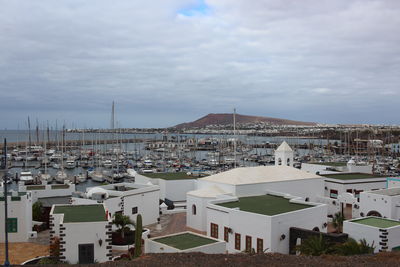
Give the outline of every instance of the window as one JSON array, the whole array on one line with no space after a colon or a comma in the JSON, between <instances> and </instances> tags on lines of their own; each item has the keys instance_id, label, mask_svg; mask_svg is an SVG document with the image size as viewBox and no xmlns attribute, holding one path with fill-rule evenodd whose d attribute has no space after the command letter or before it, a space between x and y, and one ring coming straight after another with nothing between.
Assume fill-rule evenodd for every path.
<instances>
[{"instance_id":1,"label":"window","mask_svg":"<svg viewBox=\"0 0 400 267\"><path fill-rule=\"evenodd\" d=\"M211 237L216 238L218 238L218 225L213 223L211 223Z\"/></svg>"},{"instance_id":2,"label":"window","mask_svg":"<svg viewBox=\"0 0 400 267\"><path fill-rule=\"evenodd\" d=\"M138 212L138 207L133 207L132 210L132 214L137 214Z\"/></svg>"},{"instance_id":3,"label":"window","mask_svg":"<svg viewBox=\"0 0 400 267\"><path fill-rule=\"evenodd\" d=\"M354 191L351 189L347 189L346 192L351 193Z\"/></svg>"},{"instance_id":4,"label":"window","mask_svg":"<svg viewBox=\"0 0 400 267\"><path fill-rule=\"evenodd\" d=\"M192 205L192 214L195 215L196 215L196 205Z\"/></svg>"},{"instance_id":5,"label":"window","mask_svg":"<svg viewBox=\"0 0 400 267\"><path fill-rule=\"evenodd\" d=\"M235 248L236 250L240 250L241 248L241 235L237 233L235 233Z\"/></svg>"},{"instance_id":6,"label":"window","mask_svg":"<svg viewBox=\"0 0 400 267\"><path fill-rule=\"evenodd\" d=\"M263 245L263 239L257 238L257 253L262 253L264 252Z\"/></svg>"},{"instance_id":7,"label":"window","mask_svg":"<svg viewBox=\"0 0 400 267\"><path fill-rule=\"evenodd\" d=\"M288 158L287 161L287 166L290 166L290 158Z\"/></svg>"},{"instance_id":8,"label":"window","mask_svg":"<svg viewBox=\"0 0 400 267\"><path fill-rule=\"evenodd\" d=\"M247 252L251 252L252 246L252 240L251 236L246 236L246 250Z\"/></svg>"},{"instance_id":9,"label":"window","mask_svg":"<svg viewBox=\"0 0 400 267\"><path fill-rule=\"evenodd\" d=\"M332 198L337 199L338 195L338 191L336 190L331 189L330 192L330 198Z\"/></svg>"},{"instance_id":10,"label":"window","mask_svg":"<svg viewBox=\"0 0 400 267\"><path fill-rule=\"evenodd\" d=\"M229 242L229 228L228 227L224 227L224 241Z\"/></svg>"},{"instance_id":11,"label":"window","mask_svg":"<svg viewBox=\"0 0 400 267\"><path fill-rule=\"evenodd\" d=\"M282 159L280 158L278 158L278 165L282 165Z\"/></svg>"},{"instance_id":12,"label":"window","mask_svg":"<svg viewBox=\"0 0 400 267\"><path fill-rule=\"evenodd\" d=\"M10 233L17 233L18 231L18 219L16 218L8 218L7 223L7 232Z\"/></svg>"}]
</instances>

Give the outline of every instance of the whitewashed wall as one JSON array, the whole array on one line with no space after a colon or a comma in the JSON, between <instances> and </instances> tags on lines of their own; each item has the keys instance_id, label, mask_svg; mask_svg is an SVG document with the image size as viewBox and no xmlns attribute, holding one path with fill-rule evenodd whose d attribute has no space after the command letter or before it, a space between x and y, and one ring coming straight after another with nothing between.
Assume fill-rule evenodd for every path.
<instances>
[{"instance_id":1,"label":"whitewashed wall","mask_svg":"<svg viewBox=\"0 0 400 267\"><path fill-rule=\"evenodd\" d=\"M194 179L169 180L159 179L158 184L160 187L160 198L163 199L167 198L168 199L172 201L186 201L186 193L188 192L196 189L195 186L196 184Z\"/></svg>"},{"instance_id":2,"label":"whitewashed wall","mask_svg":"<svg viewBox=\"0 0 400 267\"><path fill-rule=\"evenodd\" d=\"M104 222L73 223L64 223L63 225L65 228L64 232L65 234L64 240L66 243L64 244L65 252L64 254L66 258L65 260L72 264L78 263L79 259L79 252L78 248L79 244L87 244L94 243L94 260L99 263L108 261L108 257L106 256L108 253L107 245L105 241L107 239L106 230L106 226L109 222ZM102 245L100 246L99 242L100 238L102 241Z\"/></svg>"},{"instance_id":3,"label":"whitewashed wall","mask_svg":"<svg viewBox=\"0 0 400 267\"><path fill-rule=\"evenodd\" d=\"M11 201L11 196L8 196L8 218L17 218L17 233L8 233L9 242L28 242L29 234L32 230L32 199L29 193L26 195L20 196L22 200ZM4 218L4 211L5 201L0 201L0 242L5 242L5 236L4 229L5 225Z\"/></svg>"},{"instance_id":4,"label":"whitewashed wall","mask_svg":"<svg viewBox=\"0 0 400 267\"><path fill-rule=\"evenodd\" d=\"M51 185L42 185L46 187L45 188L44 190L28 190L30 191L32 195L32 199L33 203L37 202L39 198L57 197L64 196L71 196L74 191L75 193L75 184L68 184L70 188L62 189L53 189L52 190ZM20 185L19 187L19 191L22 192L26 192L27 190L27 186L25 185Z\"/></svg>"},{"instance_id":5,"label":"whitewashed wall","mask_svg":"<svg viewBox=\"0 0 400 267\"><path fill-rule=\"evenodd\" d=\"M143 188L142 193L140 190L130 195L126 195L124 198L124 205L123 214L129 216L131 220L135 221L138 213L142 215L143 225L146 225L156 223L159 216L159 186L154 186L151 191ZM138 212L137 214L132 214L132 207L138 207Z\"/></svg>"},{"instance_id":6,"label":"whitewashed wall","mask_svg":"<svg viewBox=\"0 0 400 267\"><path fill-rule=\"evenodd\" d=\"M397 206L400 205L400 196L390 196L375 194L373 192L362 192L360 195L360 212L364 212L363 213L365 217L371 211L376 211L380 213L384 217L396 220L400 220L400 207Z\"/></svg>"},{"instance_id":7,"label":"whitewashed wall","mask_svg":"<svg viewBox=\"0 0 400 267\"><path fill-rule=\"evenodd\" d=\"M219 206L212 204L222 202L220 201L214 201L207 206L207 235L211 235L210 223L218 224L219 227L218 231L219 235L218 238L223 240L224 236L224 227L232 228L233 232L229 236L229 240L227 244L228 251L232 253L239 252L245 250L245 239L247 235L252 237L252 248L257 249L257 238L263 239L264 250L268 248L267 252L289 253L289 231L290 227L299 227L311 230L315 227L319 227L320 231L326 232L326 228L323 228L323 224L326 223L327 211L327 205L321 205L305 209L277 215L273 216L269 216L232 209ZM241 251L235 249L235 233L241 234ZM280 240L282 234L286 235L284 240Z\"/></svg>"}]
</instances>

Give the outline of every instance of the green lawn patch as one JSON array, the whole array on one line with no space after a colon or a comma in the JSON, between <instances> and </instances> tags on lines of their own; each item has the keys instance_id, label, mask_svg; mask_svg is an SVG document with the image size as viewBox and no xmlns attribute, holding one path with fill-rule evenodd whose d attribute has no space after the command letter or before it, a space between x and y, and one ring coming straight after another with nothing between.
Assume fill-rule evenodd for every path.
<instances>
[{"instance_id":1,"label":"green lawn patch","mask_svg":"<svg viewBox=\"0 0 400 267\"><path fill-rule=\"evenodd\" d=\"M182 250L184 250L209 244L217 242L216 240L211 239L204 237L203 237L189 233L182 233L182 234L154 239L154 241L173 247Z\"/></svg>"},{"instance_id":2,"label":"green lawn patch","mask_svg":"<svg viewBox=\"0 0 400 267\"><path fill-rule=\"evenodd\" d=\"M289 212L303 209L313 207L310 205L300 204L296 203L292 203L287 199L283 197L270 195L264 195L260 196L244 197L239 198L239 201L230 202L217 204L217 205L229 208L238 208L242 211L244 211L266 215L272 216L275 215Z\"/></svg>"},{"instance_id":3,"label":"green lawn patch","mask_svg":"<svg viewBox=\"0 0 400 267\"><path fill-rule=\"evenodd\" d=\"M79 222L90 222L107 221L105 211L103 205L76 205L56 206L53 213L58 214L64 214L64 223Z\"/></svg>"},{"instance_id":4,"label":"green lawn patch","mask_svg":"<svg viewBox=\"0 0 400 267\"><path fill-rule=\"evenodd\" d=\"M327 178L329 178L343 180L353 180L362 179L381 178L386 178L383 176L375 175L371 174L359 173L346 173L342 174L332 174L320 175Z\"/></svg>"},{"instance_id":5,"label":"green lawn patch","mask_svg":"<svg viewBox=\"0 0 400 267\"><path fill-rule=\"evenodd\" d=\"M70 186L66 184L62 184L58 185L51 185L51 189L68 189Z\"/></svg>"},{"instance_id":6,"label":"green lawn patch","mask_svg":"<svg viewBox=\"0 0 400 267\"><path fill-rule=\"evenodd\" d=\"M350 221L352 222L367 225L380 228L389 228L395 226L399 226L400 224L400 222L383 218L379 218L371 217L370 218L366 218L355 220Z\"/></svg>"},{"instance_id":7,"label":"green lawn patch","mask_svg":"<svg viewBox=\"0 0 400 267\"><path fill-rule=\"evenodd\" d=\"M172 172L170 173L146 173L141 175L143 175L150 178L158 178L166 180L172 180L189 179L194 179L198 178L191 175L187 175L187 173L185 172Z\"/></svg>"}]
</instances>

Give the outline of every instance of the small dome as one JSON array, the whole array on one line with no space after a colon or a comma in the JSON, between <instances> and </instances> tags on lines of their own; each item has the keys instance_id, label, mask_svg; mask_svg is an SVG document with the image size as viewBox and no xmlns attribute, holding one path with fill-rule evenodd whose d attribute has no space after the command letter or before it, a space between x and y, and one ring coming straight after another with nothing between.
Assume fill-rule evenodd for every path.
<instances>
[{"instance_id":1,"label":"small dome","mask_svg":"<svg viewBox=\"0 0 400 267\"><path fill-rule=\"evenodd\" d=\"M110 197L109 196L108 191L100 187L93 187L95 188L91 188L87 193L87 197L90 198L92 198L92 195L95 194L105 194L106 198Z\"/></svg>"}]
</instances>

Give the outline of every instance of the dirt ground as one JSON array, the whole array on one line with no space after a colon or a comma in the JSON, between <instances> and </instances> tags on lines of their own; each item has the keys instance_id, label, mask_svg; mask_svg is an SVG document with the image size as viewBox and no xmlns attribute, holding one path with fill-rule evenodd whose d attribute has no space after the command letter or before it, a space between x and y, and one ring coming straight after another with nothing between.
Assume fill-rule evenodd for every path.
<instances>
[{"instance_id":1,"label":"dirt ground","mask_svg":"<svg viewBox=\"0 0 400 267\"><path fill-rule=\"evenodd\" d=\"M9 243L9 259L11 264L20 264L25 261L36 257L41 256L49 255L49 245L45 245L33 243ZM5 244L1 242L0 247L0 264L3 264L5 260Z\"/></svg>"}]
</instances>

